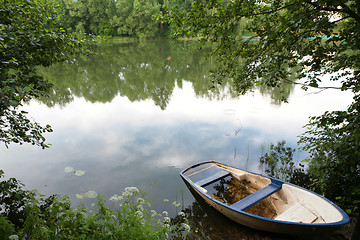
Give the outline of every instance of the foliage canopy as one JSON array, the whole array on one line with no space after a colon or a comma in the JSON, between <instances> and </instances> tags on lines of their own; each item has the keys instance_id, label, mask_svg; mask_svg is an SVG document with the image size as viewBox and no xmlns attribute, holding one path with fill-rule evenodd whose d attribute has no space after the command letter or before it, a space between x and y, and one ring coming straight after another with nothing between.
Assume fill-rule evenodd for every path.
<instances>
[{"instance_id":1,"label":"foliage canopy","mask_svg":"<svg viewBox=\"0 0 360 240\"><path fill-rule=\"evenodd\" d=\"M159 21L153 18L154 14L159 12L161 8L159 1L153 0L149 1L141 0L120 0L116 1L112 0L91 0L93 1L83 0L76 1L70 0L50 0L58 5L57 11L59 15L58 24L65 29L66 32L71 33L82 33L107 36L121 36L139 38L153 38L161 35L161 27Z\"/></svg>"},{"instance_id":2,"label":"foliage canopy","mask_svg":"<svg viewBox=\"0 0 360 240\"><path fill-rule=\"evenodd\" d=\"M64 61L74 54L86 52L83 47L85 42L83 39L69 35L64 33L63 29L56 27L56 14L53 5L46 1L39 0L35 1L1 0L0 3L0 141L4 142L6 146L11 143L29 143L47 147L43 134L52 131L51 127L48 125L44 127L28 119L27 112L19 110L19 107L31 99L45 94L50 89L51 85L38 74L36 70L36 66L49 66L57 62Z\"/></svg>"},{"instance_id":3,"label":"foliage canopy","mask_svg":"<svg viewBox=\"0 0 360 240\"><path fill-rule=\"evenodd\" d=\"M251 0L228 1L218 0L206 1L198 0L193 2L191 10L185 11L179 11L175 8L168 11L169 15L165 15L163 19L177 25L178 33L190 36L199 36L204 41L215 43L213 54L220 61L222 66L214 72L214 84L221 83L226 76L235 80L237 90L242 94L256 85L278 86L282 81L293 81L297 79L304 79L303 87L320 87L321 77L325 74L331 74L331 80L342 80L342 90L349 89L359 92L360 46L359 40L360 34L360 3L356 1L334 1L290 0L286 1L270 0L263 1Z\"/></svg>"}]
</instances>

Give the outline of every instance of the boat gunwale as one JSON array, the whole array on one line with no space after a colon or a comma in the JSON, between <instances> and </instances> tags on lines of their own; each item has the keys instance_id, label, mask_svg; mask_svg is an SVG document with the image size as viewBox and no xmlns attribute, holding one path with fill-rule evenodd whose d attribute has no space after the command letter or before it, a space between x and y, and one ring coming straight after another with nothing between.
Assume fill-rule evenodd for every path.
<instances>
[{"instance_id":1,"label":"boat gunwale","mask_svg":"<svg viewBox=\"0 0 360 240\"><path fill-rule=\"evenodd\" d=\"M212 201L232 211L245 215L249 217L256 218L260 220L282 224L303 226L320 227L336 227L345 225L350 222L350 217L341 208L331 201L323 196L317 193L294 184L287 182L281 180L250 171L246 170L226 164L217 162L212 160L206 161L195 164L181 171L180 176L188 183L200 193L211 201ZM232 207L212 197L201 189L194 183L183 174L190 169L206 164L214 163L215 164L233 168L237 169L253 174L267 178L272 181L278 181L282 183L282 184L286 184L306 191L319 197L323 200L331 204L341 214L342 218L341 220L335 222L323 223L308 223L279 220L263 217L240 210Z\"/></svg>"}]
</instances>

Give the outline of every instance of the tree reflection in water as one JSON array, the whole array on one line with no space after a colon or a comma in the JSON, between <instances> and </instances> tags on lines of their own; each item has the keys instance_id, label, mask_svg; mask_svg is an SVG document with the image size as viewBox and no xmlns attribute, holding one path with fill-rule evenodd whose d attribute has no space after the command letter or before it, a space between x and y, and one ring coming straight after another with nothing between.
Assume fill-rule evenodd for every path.
<instances>
[{"instance_id":1,"label":"tree reflection in water","mask_svg":"<svg viewBox=\"0 0 360 240\"><path fill-rule=\"evenodd\" d=\"M195 92L196 96L211 99L222 99L235 98L239 95L230 79L223 79L223 84L211 89L211 70L217 63L206 57L206 53L211 49L202 46L202 50L198 49L199 45L192 41L150 41L138 43L104 43L96 47L97 54L90 56L79 56L74 58L72 62L59 64L48 68L39 68L38 70L44 78L51 82L55 87L46 98L39 99L49 107L57 105L64 106L72 101L77 97L81 97L93 103L98 102L110 102L117 96L127 97L132 102L148 100L152 100L156 106L163 110L167 108L175 88L182 88L184 82L190 82ZM271 97L271 102L278 105L289 97L295 86L284 81L280 86L258 88L262 95L267 95Z\"/></svg>"}]
</instances>

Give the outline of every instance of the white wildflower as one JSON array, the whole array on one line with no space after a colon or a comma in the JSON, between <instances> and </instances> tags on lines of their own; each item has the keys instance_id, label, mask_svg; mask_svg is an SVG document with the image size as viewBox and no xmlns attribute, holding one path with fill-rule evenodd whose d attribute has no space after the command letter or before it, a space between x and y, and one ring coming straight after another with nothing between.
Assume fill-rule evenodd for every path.
<instances>
[{"instance_id":1,"label":"white wildflower","mask_svg":"<svg viewBox=\"0 0 360 240\"><path fill-rule=\"evenodd\" d=\"M11 240L18 240L19 238L19 236L15 235L10 235L9 238Z\"/></svg>"},{"instance_id":2,"label":"white wildflower","mask_svg":"<svg viewBox=\"0 0 360 240\"><path fill-rule=\"evenodd\" d=\"M164 223L170 223L171 219L168 217L164 217Z\"/></svg>"},{"instance_id":3,"label":"white wildflower","mask_svg":"<svg viewBox=\"0 0 360 240\"><path fill-rule=\"evenodd\" d=\"M163 211L162 213L164 216L168 216L168 212L167 211Z\"/></svg>"},{"instance_id":4,"label":"white wildflower","mask_svg":"<svg viewBox=\"0 0 360 240\"><path fill-rule=\"evenodd\" d=\"M184 230L184 231L188 231L186 232L190 231L190 226L188 224L184 223L182 223L181 226Z\"/></svg>"},{"instance_id":5,"label":"white wildflower","mask_svg":"<svg viewBox=\"0 0 360 240\"><path fill-rule=\"evenodd\" d=\"M134 194L138 194L140 192L138 188L136 187L126 187L122 195L125 196L132 196Z\"/></svg>"},{"instance_id":6,"label":"white wildflower","mask_svg":"<svg viewBox=\"0 0 360 240\"><path fill-rule=\"evenodd\" d=\"M157 213L156 212L155 210L151 210L150 213L151 211L151 217L155 217Z\"/></svg>"},{"instance_id":7,"label":"white wildflower","mask_svg":"<svg viewBox=\"0 0 360 240\"><path fill-rule=\"evenodd\" d=\"M142 205L139 205L136 207L138 211L144 211L144 209Z\"/></svg>"},{"instance_id":8,"label":"white wildflower","mask_svg":"<svg viewBox=\"0 0 360 240\"><path fill-rule=\"evenodd\" d=\"M135 216L139 218L143 218L143 213L140 211L136 211L135 214Z\"/></svg>"},{"instance_id":9,"label":"white wildflower","mask_svg":"<svg viewBox=\"0 0 360 240\"><path fill-rule=\"evenodd\" d=\"M170 225L168 224L164 224L165 229L166 228L170 228Z\"/></svg>"},{"instance_id":10,"label":"white wildflower","mask_svg":"<svg viewBox=\"0 0 360 240\"><path fill-rule=\"evenodd\" d=\"M83 215L81 216L85 218L86 216L85 212L84 211L83 213L82 211L78 213L81 215ZM69 222L71 220L69 217Z\"/></svg>"},{"instance_id":11,"label":"white wildflower","mask_svg":"<svg viewBox=\"0 0 360 240\"><path fill-rule=\"evenodd\" d=\"M138 194L139 193L139 189L136 187L126 187L125 190L125 192L133 193L134 194Z\"/></svg>"},{"instance_id":12,"label":"white wildflower","mask_svg":"<svg viewBox=\"0 0 360 240\"><path fill-rule=\"evenodd\" d=\"M112 195L114 196L110 197L111 198L108 200L113 201L115 202L119 200L117 195Z\"/></svg>"},{"instance_id":13,"label":"white wildflower","mask_svg":"<svg viewBox=\"0 0 360 240\"><path fill-rule=\"evenodd\" d=\"M139 204L144 204L145 200L142 198L138 198L137 201Z\"/></svg>"},{"instance_id":14,"label":"white wildflower","mask_svg":"<svg viewBox=\"0 0 360 240\"><path fill-rule=\"evenodd\" d=\"M185 213L181 211L177 214L181 217L185 217Z\"/></svg>"}]
</instances>

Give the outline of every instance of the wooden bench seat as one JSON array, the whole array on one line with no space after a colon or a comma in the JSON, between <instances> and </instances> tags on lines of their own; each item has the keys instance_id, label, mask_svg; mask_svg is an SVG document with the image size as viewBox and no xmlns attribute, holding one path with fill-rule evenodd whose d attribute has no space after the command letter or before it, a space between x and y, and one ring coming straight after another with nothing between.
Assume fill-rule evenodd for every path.
<instances>
[{"instance_id":1,"label":"wooden bench seat","mask_svg":"<svg viewBox=\"0 0 360 240\"><path fill-rule=\"evenodd\" d=\"M221 170L208 177L197 182L194 183L197 185L203 187L212 183L222 178L224 178L230 175L230 173L226 171L222 170Z\"/></svg>"},{"instance_id":2,"label":"wooden bench seat","mask_svg":"<svg viewBox=\"0 0 360 240\"><path fill-rule=\"evenodd\" d=\"M274 193L280 190L282 186L282 182L280 182L273 180L269 185L265 187L260 189L254 193L242 199L231 205L229 206L233 209L243 211L263 200Z\"/></svg>"}]
</instances>

